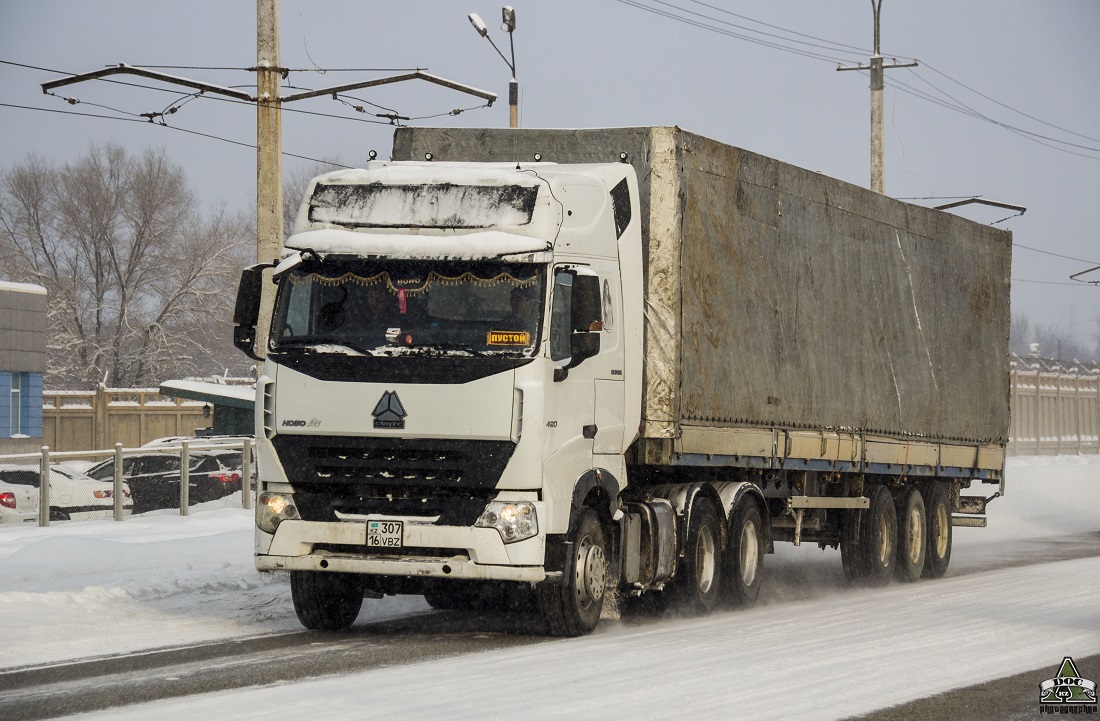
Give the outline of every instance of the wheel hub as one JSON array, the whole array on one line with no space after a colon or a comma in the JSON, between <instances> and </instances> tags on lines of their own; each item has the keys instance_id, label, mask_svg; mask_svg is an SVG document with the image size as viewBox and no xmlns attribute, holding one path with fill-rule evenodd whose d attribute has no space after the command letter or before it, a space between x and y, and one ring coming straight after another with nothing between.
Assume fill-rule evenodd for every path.
<instances>
[{"instance_id":1,"label":"wheel hub","mask_svg":"<svg viewBox=\"0 0 1100 721\"><path fill-rule=\"evenodd\" d=\"M743 584L747 587L752 585L755 579L759 560L759 549L755 524L747 522L742 529L740 548L740 571Z\"/></svg>"},{"instance_id":2,"label":"wheel hub","mask_svg":"<svg viewBox=\"0 0 1100 721\"><path fill-rule=\"evenodd\" d=\"M604 594L607 578L607 562L603 549L598 546L587 544L578 549L577 570L579 576L577 584L577 593L582 604L599 601Z\"/></svg>"},{"instance_id":3,"label":"wheel hub","mask_svg":"<svg viewBox=\"0 0 1100 721\"><path fill-rule=\"evenodd\" d=\"M908 520L909 530L908 537L909 541L908 546L909 561L913 564L919 563L921 552L925 543L925 539L923 533L923 513L920 508L915 506L910 510Z\"/></svg>"},{"instance_id":4,"label":"wheel hub","mask_svg":"<svg viewBox=\"0 0 1100 721\"><path fill-rule=\"evenodd\" d=\"M712 533L708 527L704 532L700 533L696 550L696 560L695 565L697 585L703 593L709 592L714 580L716 568L716 544Z\"/></svg>"}]
</instances>

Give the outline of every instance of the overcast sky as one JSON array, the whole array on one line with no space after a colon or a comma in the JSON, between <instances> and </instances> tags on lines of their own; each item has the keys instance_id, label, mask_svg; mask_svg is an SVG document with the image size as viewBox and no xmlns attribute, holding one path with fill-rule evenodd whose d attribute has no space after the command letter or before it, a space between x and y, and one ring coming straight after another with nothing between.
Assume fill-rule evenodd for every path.
<instances>
[{"instance_id":1,"label":"overcast sky","mask_svg":"<svg viewBox=\"0 0 1100 721\"><path fill-rule=\"evenodd\" d=\"M1014 232L1013 310L1094 343L1100 306L1100 286L1070 283L1068 275L1100 263L1096 214L1100 205L1100 3L1095 0L921 0L883 0L881 52L902 62L918 57L920 67L886 72L886 192L927 206L974 194L1027 207L1026 214L997 224ZM599 127L629 125L673 125L864 186L869 185L869 96L867 74L834 70L866 60L873 42L870 0L667 0L593 0L526 3L516 0L516 61L521 90L522 127ZM185 103L166 123L224 141L144 123L26 110L18 106L128 118L169 108L187 95L98 82L60 88L59 94L82 101L78 106L42 94L40 84L62 75L0 63L0 169L34 152L57 164L76 158L93 142L116 142L134 151L163 147L185 170L204 202L251 209L255 195L255 153L246 146L255 140L255 112L250 106L206 98ZM499 4L445 1L281 0L281 64L294 70L286 83L301 88L316 88L392 75L414 67L501 95L496 105L410 124L506 127L508 67L465 18L478 11L507 55L507 35L499 30ZM255 58L255 3L248 0L0 0L0 60L69 73L91 71L113 63L186 67L166 71L224 86L254 86ZM345 104L327 97L295 103L284 117L284 152L360 165L371 149L388 158L393 130L376 112L419 118L482 105L477 98L418 82L350 93ZM967 210L967 217L990 223L1014 214L1000 208ZM310 163L286 157L283 170L290 173ZM140 78L117 78L153 86Z\"/></svg>"}]
</instances>

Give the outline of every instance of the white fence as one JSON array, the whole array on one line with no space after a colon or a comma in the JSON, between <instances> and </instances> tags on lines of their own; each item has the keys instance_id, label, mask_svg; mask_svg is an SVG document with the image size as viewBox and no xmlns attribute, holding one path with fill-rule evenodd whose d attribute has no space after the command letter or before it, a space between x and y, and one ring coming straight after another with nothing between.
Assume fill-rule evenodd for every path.
<instances>
[{"instance_id":1,"label":"white fence","mask_svg":"<svg viewBox=\"0 0 1100 721\"><path fill-rule=\"evenodd\" d=\"M1012 455L1047 455L1100 453L1100 366L1093 364L1067 363L1032 357L1014 357L1011 366L1011 426L1008 453Z\"/></svg>"},{"instance_id":2,"label":"white fence","mask_svg":"<svg viewBox=\"0 0 1100 721\"><path fill-rule=\"evenodd\" d=\"M125 458L138 455L153 456L180 455L179 473L178 514L188 516L193 508L191 492L191 452L237 450L240 454L240 507L247 509L252 508L255 490L254 481L254 440L204 442L201 438L196 440L182 439L176 444L126 448L120 443L110 450L52 452L45 445L39 453L0 455L0 465L36 465L38 469L38 526L50 526L51 518L50 482L42 483L41 478L50 478L50 468L75 460L81 461L114 459L112 484L113 519L120 522L126 518L125 503L128 480L124 475ZM237 504L236 500L219 504L223 507ZM224 497L234 499L237 493Z\"/></svg>"}]
</instances>

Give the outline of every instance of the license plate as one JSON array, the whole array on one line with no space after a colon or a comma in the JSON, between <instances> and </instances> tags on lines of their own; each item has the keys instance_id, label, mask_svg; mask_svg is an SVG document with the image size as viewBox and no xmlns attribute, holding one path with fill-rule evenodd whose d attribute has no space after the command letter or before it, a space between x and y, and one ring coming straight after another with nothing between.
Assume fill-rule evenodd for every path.
<instances>
[{"instance_id":1,"label":"license plate","mask_svg":"<svg viewBox=\"0 0 1100 721\"><path fill-rule=\"evenodd\" d=\"M401 547L402 543L403 522L391 521L367 521L366 547L395 548Z\"/></svg>"}]
</instances>

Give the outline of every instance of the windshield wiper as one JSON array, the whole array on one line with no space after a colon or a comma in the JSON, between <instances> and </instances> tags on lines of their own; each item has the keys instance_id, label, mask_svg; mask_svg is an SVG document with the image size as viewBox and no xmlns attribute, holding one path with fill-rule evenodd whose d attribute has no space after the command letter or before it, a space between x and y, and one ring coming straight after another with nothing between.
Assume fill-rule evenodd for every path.
<instances>
[{"instance_id":1,"label":"windshield wiper","mask_svg":"<svg viewBox=\"0 0 1100 721\"><path fill-rule=\"evenodd\" d=\"M388 347L383 345L368 349L344 340L317 336L296 336L292 338L283 339L276 343L275 350L285 350L289 348L293 348L316 353L324 353L316 348L319 346L328 346L350 350L362 354L369 354L372 350Z\"/></svg>"}]
</instances>

